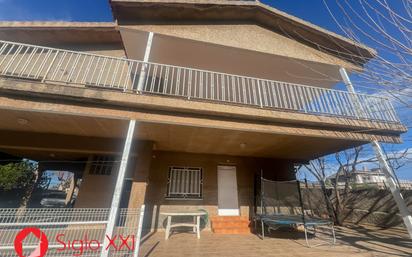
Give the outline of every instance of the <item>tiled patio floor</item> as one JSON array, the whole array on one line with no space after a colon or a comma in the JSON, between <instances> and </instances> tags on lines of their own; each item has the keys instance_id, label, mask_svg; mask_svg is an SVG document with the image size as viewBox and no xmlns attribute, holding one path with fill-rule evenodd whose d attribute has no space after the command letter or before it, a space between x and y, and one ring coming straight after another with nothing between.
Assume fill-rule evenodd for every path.
<instances>
[{"instance_id":1,"label":"tiled patio floor","mask_svg":"<svg viewBox=\"0 0 412 257\"><path fill-rule=\"evenodd\" d=\"M210 232L201 232L201 239L197 239L195 235L186 233L173 234L168 241L164 241L164 233L160 232L151 234L144 239L140 256L149 257L175 257L179 256L190 257L204 256L215 257L235 256L244 257L285 256L308 256L315 257L326 256L330 257L335 256L412 256L412 240L410 240L406 232L400 229L389 229L385 230L368 227L363 227L357 226L350 228L337 228L337 244L334 246L326 245L310 248L306 248L304 238L298 233L280 232L272 233L272 236L263 240L252 234L248 235L217 235ZM320 242L317 238L313 243Z\"/></svg>"}]
</instances>

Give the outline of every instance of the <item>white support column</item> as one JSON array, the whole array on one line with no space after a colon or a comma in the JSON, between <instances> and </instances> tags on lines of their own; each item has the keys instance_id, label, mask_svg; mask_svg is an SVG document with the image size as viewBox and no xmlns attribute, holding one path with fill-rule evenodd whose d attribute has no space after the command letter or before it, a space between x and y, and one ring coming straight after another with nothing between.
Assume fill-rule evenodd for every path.
<instances>
[{"instance_id":1,"label":"white support column","mask_svg":"<svg viewBox=\"0 0 412 257\"><path fill-rule=\"evenodd\" d=\"M105 233L104 243L103 244L101 253L100 257L107 257L109 252L110 251L106 251L106 247L109 245L109 241L106 237L112 238L114 229L115 227L118 214L121 197L124 181L129 155L134 133L136 121L134 120L130 120L129 123L127 134L125 141L121 160L119 170L113 195L111 204L109 217Z\"/></svg>"},{"instance_id":2,"label":"white support column","mask_svg":"<svg viewBox=\"0 0 412 257\"><path fill-rule=\"evenodd\" d=\"M149 32L144 57L143 61L146 62L150 61L149 60L151 50L153 39L154 34L153 32ZM144 82L146 77L147 65L143 64L141 68L140 76L139 77L137 91L140 92L143 90Z\"/></svg>"},{"instance_id":3,"label":"white support column","mask_svg":"<svg viewBox=\"0 0 412 257\"><path fill-rule=\"evenodd\" d=\"M378 160L380 165L385 175L389 187L393 197L398 207L401 216L409 234L412 239L412 218L407 206L402 195L400 191L399 185L395 181L393 172L384 155L380 145L377 140L373 140L371 143L373 147ZM353 86L344 68L340 68L340 73L348 91L352 93L356 93ZM359 105L359 102L354 104Z\"/></svg>"},{"instance_id":4,"label":"white support column","mask_svg":"<svg viewBox=\"0 0 412 257\"><path fill-rule=\"evenodd\" d=\"M354 88L350 80L345 68L341 67L339 70L339 71L344 83L345 83L346 87L348 91L349 92L354 94L355 92Z\"/></svg>"},{"instance_id":5,"label":"white support column","mask_svg":"<svg viewBox=\"0 0 412 257\"><path fill-rule=\"evenodd\" d=\"M386 159L380 145L376 140L372 141L372 145L375 151L378 161L379 159L380 166L385 174L387 183L395 201L399 209L400 214L411 238L412 238L412 218L404 199L400 191L400 187L395 181L393 172Z\"/></svg>"},{"instance_id":6,"label":"white support column","mask_svg":"<svg viewBox=\"0 0 412 257\"><path fill-rule=\"evenodd\" d=\"M355 114L357 118L365 116L363 110L362 106L360 103L358 98L357 98L355 90L353 86L347 73L345 68L341 67L339 70L339 71L344 83L345 83L347 90L350 94L350 98L352 101L355 107Z\"/></svg>"}]
</instances>

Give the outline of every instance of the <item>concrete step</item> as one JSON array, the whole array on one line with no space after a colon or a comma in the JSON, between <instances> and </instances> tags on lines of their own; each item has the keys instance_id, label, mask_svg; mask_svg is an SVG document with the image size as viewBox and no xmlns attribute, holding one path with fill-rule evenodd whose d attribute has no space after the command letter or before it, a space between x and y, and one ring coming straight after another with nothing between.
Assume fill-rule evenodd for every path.
<instances>
[{"instance_id":1,"label":"concrete step","mask_svg":"<svg viewBox=\"0 0 412 257\"><path fill-rule=\"evenodd\" d=\"M248 228L250 224L250 222L248 221L232 221L230 222L212 221L212 226L215 228Z\"/></svg>"},{"instance_id":2,"label":"concrete step","mask_svg":"<svg viewBox=\"0 0 412 257\"><path fill-rule=\"evenodd\" d=\"M212 230L214 233L221 234L247 234L251 233L250 230L250 222L248 218L247 217L235 216L214 216L216 217L211 217L211 224Z\"/></svg>"},{"instance_id":3,"label":"concrete step","mask_svg":"<svg viewBox=\"0 0 412 257\"><path fill-rule=\"evenodd\" d=\"M248 217L240 216L215 216L211 217L211 220L214 221L249 221L249 219Z\"/></svg>"},{"instance_id":4,"label":"concrete step","mask_svg":"<svg viewBox=\"0 0 412 257\"><path fill-rule=\"evenodd\" d=\"M252 233L251 232L249 228L222 228L216 229L214 228L212 229L213 233L220 234L240 235L244 235Z\"/></svg>"}]
</instances>

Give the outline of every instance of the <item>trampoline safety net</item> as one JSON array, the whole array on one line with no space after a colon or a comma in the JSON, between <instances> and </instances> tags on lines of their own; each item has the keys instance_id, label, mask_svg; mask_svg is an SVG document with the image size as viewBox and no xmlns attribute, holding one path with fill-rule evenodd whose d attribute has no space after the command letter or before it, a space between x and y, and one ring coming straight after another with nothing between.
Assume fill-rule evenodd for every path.
<instances>
[{"instance_id":1,"label":"trampoline safety net","mask_svg":"<svg viewBox=\"0 0 412 257\"><path fill-rule=\"evenodd\" d=\"M299 181L272 181L261 178L261 190L260 209L258 213L265 215L303 215L302 197L299 188Z\"/></svg>"},{"instance_id":2,"label":"trampoline safety net","mask_svg":"<svg viewBox=\"0 0 412 257\"><path fill-rule=\"evenodd\" d=\"M267 226L271 229L277 229L282 226L296 226L303 225L306 243L308 247L311 247L308 238L308 229L313 229L314 231L313 235L316 235L316 227L329 227L331 234L331 243L335 244L336 239L333 224L329 219L325 219L314 217L313 212L305 208L303 193L309 193L308 187L306 190L302 190L300 182L295 180L293 181L273 181L260 178L258 188L260 188L260 192L256 194L256 203L255 230L257 221L261 223L261 229L262 239L264 238L265 226ZM311 206L310 201L306 202Z\"/></svg>"},{"instance_id":3,"label":"trampoline safety net","mask_svg":"<svg viewBox=\"0 0 412 257\"><path fill-rule=\"evenodd\" d=\"M320 189L316 188L308 188L304 183L295 180L291 181L273 181L258 177L255 181L255 214L260 215L304 215L304 218L309 218L330 219L329 213L324 202L324 197Z\"/></svg>"}]
</instances>

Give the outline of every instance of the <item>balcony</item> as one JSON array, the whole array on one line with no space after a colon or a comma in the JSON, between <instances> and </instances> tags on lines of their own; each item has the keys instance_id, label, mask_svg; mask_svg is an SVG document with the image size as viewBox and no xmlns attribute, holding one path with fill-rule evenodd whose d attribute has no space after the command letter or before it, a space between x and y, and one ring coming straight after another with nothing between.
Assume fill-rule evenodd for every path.
<instances>
[{"instance_id":1,"label":"balcony","mask_svg":"<svg viewBox=\"0 0 412 257\"><path fill-rule=\"evenodd\" d=\"M0 76L80 87L89 87L119 91L127 93L150 94L181 98L193 101L204 101L298 113L360 120L373 121L389 124L400 124L399 119L390 101L385 98L362 94L353 94L349 92L291 83L243 76L162 64L141 61L45 47L4 41L0 41Z\"/></svg>"}]
</instances>

